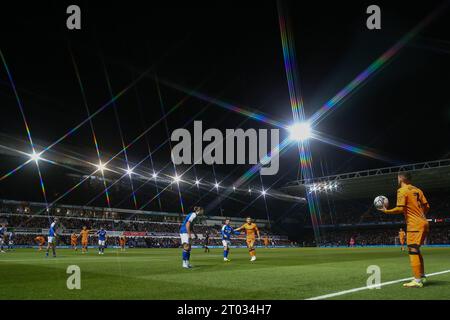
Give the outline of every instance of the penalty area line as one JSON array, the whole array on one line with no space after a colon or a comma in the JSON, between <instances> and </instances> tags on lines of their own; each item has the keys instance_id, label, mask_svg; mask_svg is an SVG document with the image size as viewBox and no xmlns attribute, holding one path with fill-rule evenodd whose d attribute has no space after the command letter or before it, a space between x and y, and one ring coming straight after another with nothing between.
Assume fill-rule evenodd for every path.
<instances>
[{"instance_id":1,"label":"penalty area line","mask_svg":"<svg viewBox=\"0 0 450 320\"><path fill-rule=\"evenodd\" d=\"M405 278L386 282L375 285L366 286L347 290L342 291L328 294L314 297L306 299L304 300L321 300L343 295L356 292L370 289L374 289L378 287L394 284L401 282L408 281L413 279L413 277L408 277L410 278ZM445 270L443 271L427 274L427 278L434 276L443 274L448 273L450 273L450 270Z\"/></svg>"}]
</instances>

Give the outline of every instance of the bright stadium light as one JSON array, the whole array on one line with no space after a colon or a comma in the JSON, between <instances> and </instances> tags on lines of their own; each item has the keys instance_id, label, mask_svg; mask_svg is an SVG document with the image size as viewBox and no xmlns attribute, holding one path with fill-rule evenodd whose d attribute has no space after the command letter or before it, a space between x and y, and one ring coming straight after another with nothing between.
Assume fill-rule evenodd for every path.
<instances>
[{"instance_id":1,"label":"bright stadium light","mask_svg":"<svg viewBox=\"0 0 450 320\"><path fill-rule=\"evenodd\" d=\"M36 153L34 150L33 152L30 156L30 159L36 162L36 163L43 158L40 157L40 153Z\"/></svg>"},{"instance_id":2,"label":"bright stadium light","mask_svg":"<svg viewBox=\"0 0 450 320\"><path fill-rule=\"evenodd\" d=\"M220 186L219 183L216 182L214 185L214 186L217 190Z\"/></svg>"},{"instance_id":3,"label":"bright stadium light","mask_svg":"<svg viewBox=\"0 0 450 320\"><path fill-rule=\"evenodd\" d=\"M152 177L154 179L156 179L158 176L159 175L155 172L153 172Z\"/></svg>"},{"instance_id":4,"label":"bright stadium light","mask_svg":"<svg viewBox=\"0 0 450 320\"><path fill-rule=\"evenodd\" d=\"M290 140L297 141L304 141L310 138L311 136L311 128L309 122L305 121L306 122L302 122L296 123L288 127L289 135Z\"/></svg>"},{"instance_id":5,"label":"bright stadium light","mask_svg":"<svg viewBox=\"0 0 450 320\"><path fill-rule=\"evenodd\" d=\"M130 177L133 173L133 169L128 167L126 171L126 172Z\"/></svg>"},{"instance_id":6,"label":"bright stadium light","mask_svg":"<svg viewBox=\"0 0 450 320\"><path fill-rule=\"evenodd\" d=\"M338 184L337 182L331 183L333 182L322 182L324 183L320 183L309 185L308 187L308 191L309 193L326 192L326 193L330 192L334 192L338 190Z\"/></svg>"},{"instance_id":7,"label":"bright stadium light","mask_svg":"<svg viewBox=\"0 0 450 320\"><path fill-rule=\"evenodd\" d=\"M178 184L181 180L181 178L177 175L176 174L173 178L173 182Z\"/></svg>"},{"instance_id":8,"label":"bright stadium light","mask_svg":"<svg viewBox=\"0 0 450 320\"><path fill-rule=\"evenodd\" d=\"M249 188L248 191L250 194L252 192L251 188Z\"/></svg>"},{"instance_id":9,"label":"bright stadium light","mask_svg":"<svg viewBox=\"0 0 450 320\"><path fill-rule=\"evenodd\" d=\"M103 173L106 168L106 166L100 161L98 165L95 166L97 166L97 170L102 172Z\"/></svg>"},{"instance_id":10,"label":"bright stadium light","mask_svg":"<svg viewBox=\"0 0 450 320\"><path fill-rule=\"evenodd\" d=\"M261 191L261 195L265 197L265 196L267 193L264 189Z\"/></svg>"},{"instance_id":11,"label":"bright stadium light","mask_svg":"<svg viewBox=\"0 0 450 320\"><path fill-rule=\"evenodd\" d=\"M195 181L195 185L198 186L199 186L200 182L197 178Z\"/></svg>"},{"instance_id":12,"label":"bright stadium light","mask_svg":"<svg viewBox=\"0 0 450 320\"><path fill-rule=\"evenodd\" d=\"M234 192L235 190L236 192L236 187L235 186L232 187Z\"/></svg>"}]
</instances>

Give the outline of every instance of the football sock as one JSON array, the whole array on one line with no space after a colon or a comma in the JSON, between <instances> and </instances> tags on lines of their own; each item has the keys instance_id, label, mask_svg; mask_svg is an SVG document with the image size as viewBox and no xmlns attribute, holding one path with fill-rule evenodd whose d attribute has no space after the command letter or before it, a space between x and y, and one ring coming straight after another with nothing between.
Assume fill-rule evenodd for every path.
<instances>
[{"instance_id":1,"label":"football sock","mask_svg":"<svg viewBox=\"0 0 450 320\"><path fill-rule=\"evenodd\" d=\"M420 269L421 277L425 276L424 266L424 262L423 257L421 253L419 253L420 265L421 268Z\"/></svg>"},{"instance_id":2,"label":"football sock","mask_svg":"<svg viewBox=\"0 0 450 320\"><path fill-rule=\"evenodd\" d=\"M421 278L422 275L421 272L422 267L421 266L420 257L418 253L409 253L410 263L414 277L416 280Z\"/></svg>"},{"instance_id":3,"label":"football sock","mask_svg":"<svg viewBox=\"0 0 450 320\"><path fill-rule=\"evenodd\" d=\"M187 251L183 250L182 253L182 259L183 261L187 261L188 259Z\"/></svg>"}]
</instances>

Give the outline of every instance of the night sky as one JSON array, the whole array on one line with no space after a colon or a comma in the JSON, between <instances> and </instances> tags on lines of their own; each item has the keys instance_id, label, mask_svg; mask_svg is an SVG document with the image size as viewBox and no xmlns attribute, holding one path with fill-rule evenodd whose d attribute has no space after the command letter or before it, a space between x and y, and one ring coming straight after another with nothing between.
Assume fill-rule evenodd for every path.
<instances>
[{"instance_id":1,"label":"night sky","mask_svg":"<svg viewBox=\"0 0 450 320\"><path fill-rule=\"evenodd\" d=\"M284 65L276 1L207 2L137 1L42 1L32 4L27 1L15 1L13 5L3 5L0 14L0 47L18 90L33 138L48 145L88 117L73 61L78 69L90 113L94 112L111 99L107 76L114 96L146 72L144 76L111 105L92 119L101 153L116 154L122 147L115 107L126 145L182 100L180 106L128 149L129 160L136 163L148 155L148 151L161 147L151 156L156 168L170 163L170 147L166 140L173 130L184 127L192 131L192 120L202 120L205 128L274 128L269 125L187 95L162 83L157 86L155 77L264 115L288 125L293 121ZM448 6L374 75L314 128L334 139L371 150L389 160L378 160L314 140L310 142L315 176L448 158L450 142L450 17ZM343 2L339 1L281 1L288 13L295 42L297 72L307 118L317 110L415 26L443 1L412 2L366 1ZM27 140L24 124L3 64L0 70L1 133ZM31 165L0 182L1 198L42 201L36 169ZM280 186L298 177L298 150L295 144L280 158L280 170L277 176L263 178L263 184ZM56 146L74 150L97 159L91 129L89 122ZM43 163L44 176L51 201L73 185L61 169ZM82 30L70 31L66 29L66 6L77 3L82 9ZM371 4L380 5L382 14L382 30L366 29L366 7ZM251 166L215 165L214 170L218 177L228 176L233 182ZM0 176L27 160L22 156L13 158L2 156ZM197 170L209 181L215 180L211 166L198 166ZM222 206L234 208L243 204L228 199ZM261 184L257 174L252 183ZM126 202L123 207L132 207L131 202ZM96 204L105 205L104 198ZM254 210L264 210L262 204ZM177 210L167 205L166 210Z\"/></svg>"}]
</instances>

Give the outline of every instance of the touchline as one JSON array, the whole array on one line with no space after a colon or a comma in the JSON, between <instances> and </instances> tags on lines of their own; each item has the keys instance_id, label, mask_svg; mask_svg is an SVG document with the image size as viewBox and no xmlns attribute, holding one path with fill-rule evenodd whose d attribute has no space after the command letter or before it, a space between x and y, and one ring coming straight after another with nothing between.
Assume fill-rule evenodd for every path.
<instances>
[{"instance_id":1,"label":"touchline","mask_svg":"<svg viewBox=\"0 0 450 320\"><path fill-rule=\"evenodd\" d=\"M171 141L176 142L171 151L171 156L172 160L175 165L186 164L228 164L232 165L239 164L248 164L255 165L261 163L260 171L261 175L274 175L278 173L279 167L279 129L248 129L244 131L243 129L226 129L224 134L219 129L211 128L203 132L203 128L202 121L194 121L194 133L192 138L190 130L182 128L174 130L171 135ZM209 142L204 148L203 142ZM270 133L270 149L269 146L269 131Z\"/></svg>"}]
</instances>

